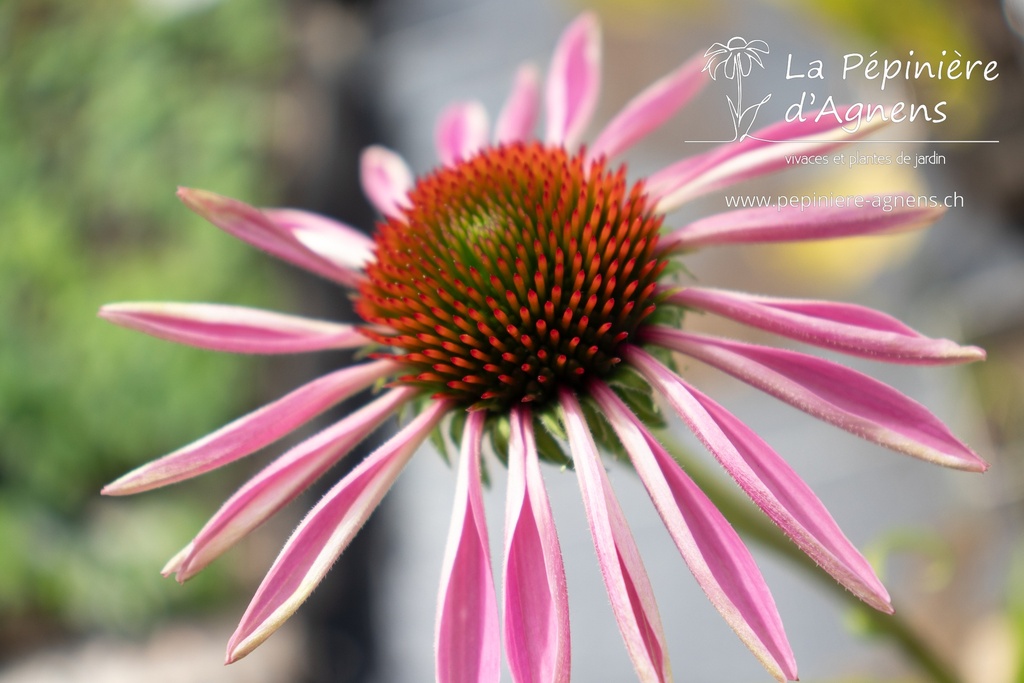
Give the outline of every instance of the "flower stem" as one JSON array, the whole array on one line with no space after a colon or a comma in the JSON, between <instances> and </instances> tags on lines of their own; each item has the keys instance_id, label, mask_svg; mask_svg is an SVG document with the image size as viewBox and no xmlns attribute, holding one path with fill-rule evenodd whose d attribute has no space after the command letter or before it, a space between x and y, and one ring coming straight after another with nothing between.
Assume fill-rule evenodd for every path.
<instances>
[{"instance_id":1,"label":"flower stem","mask_svg":"<svg viewBox=\"0 0 1024 683\"><path fill-rule=\"evenodd\" d=\"M742 73L739 68L739 64L737 62L737 91L736 114L737 122L739 122L742 117L743 108L742 107Z\"/></svg>"},{"instance_id":2,"label":"flower stem","mask_svg":"<svg viewBox=\"0 0 1024 683\"><path fill-rule=\"evenodd\" d=\"M937 683L963 683L960 679L911 625L898 614L891 615L876 611L865 605L822 570L794 544L764 515L748 500L737 493L734 487L694 462L692 458L679 456L688 452L660 429L657 437L680 462L684 462L687 473L709 497L736 528L746 537L754 540L802 569L822 585L827 587L848 606L858 611L858 616L866 621L870 634L887 637L900 648L906 657Z\"/></svg>"}]
</instances>

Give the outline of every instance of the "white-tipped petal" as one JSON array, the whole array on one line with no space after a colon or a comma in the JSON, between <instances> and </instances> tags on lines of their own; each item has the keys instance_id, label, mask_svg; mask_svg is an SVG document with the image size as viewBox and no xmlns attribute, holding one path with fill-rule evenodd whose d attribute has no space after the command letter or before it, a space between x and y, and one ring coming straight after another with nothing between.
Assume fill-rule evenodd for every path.
<instances>
[{"instance_id":1,"label":"white-tipped petal","mask_svg":"<svg viewBox=\"0 0 1024 683\"><path fill-rule=\"evenodd\" d=\"M708 80L703 71L704 57L696 55L670 74L663 77L636 96L607 124L588 151L588 159L595 159L601 156L614 157L624 152L645 136L660 126L691 100Z\"/></svg>"},{"instance_id":2,"label":"white-tipped petal","mask_svg":"<svg viewBox=\"0 0 1024 683\"><path fill-rule=\"evenodd\" d=\"M407 193L413 186L414 180L412 172L402 157L395 152L382 146L374 145L363 150L360 159L360 178L363 190L369 200L383 215L393 217L401 216L408 203Z\"/></svg>"},{"instance_id":3,"label":"white-tipped petal","mask_svg":"<svg viewBox=\"0 0 1024 683\"><path fill-rule=\"evenodd\" d=\"M796 680L796 664L772 596L751 555L738 535L714 505L607 385L596 382L591 384L591 392L625 447L678 549L699 584L711 602L750 650L778 681Z\"/></svg>"},{"instance_id":4,"label":"white-tipped petal","mask_svg":"<svg viewBox=\"0 0 1024 683\"><path fill-rule=\"evenodd\" d=\"M451 166L458 162L469 158L487 144L489 123L486 110L480 102L458 102L449 106L440 116L436 131L436 144L439 157L444 165Z\"/></svg>"},{"instance_id":5,"label":"white-tipped petal","mask_svg":"<svg viewBox=\"0 0 1024 683\"><path fill-rule=\"evenodd\" d=\"M309 212L295 209L263 209L263 213L275 223L288 231L295 240L315 254L337 267L341 271L361 272L367 263L374 259L374 244L372 239L356 229L330 218Z\"/></svg>"},{"instance_id":6,"label":"white-tipped petal","mask_svg":"<svg viewBox=\"0 0 1024 683\"><path fill-rule=\"evenodd\" d=\"M127 302L104 305L99 312L99 316L113 323L163 339L204 349L237 353L268 354L285 354L360 347L373 342L351 325L313 319L252 308L220 304L167 302Z\"/></svg>"},{"instance_id":7,"label":"white-tipped petal","mask_svg":"<svg viewBox=\"0 0 1024 683\"><path fill-rule=\"evenodd\" d=\"M568 683L570 679L570 628L565 576L557 534L540 470L531 416L528 408L514 407L511 416L505 530L505 554L503 572L503 631L507 660L514 681L541 681L553 683Z\"/></svg>"},{"instance_id":8,"label":"white-tipped petal","mask_svg":"<svg viewBox=\"0 0 1024 683\"><path fill-rule=\"evenodd\" d=\"M578 402L570 391L564 389L559 392L559 400L565 419L566 431L601 571L618 625L629 654L640 680L661 683L672 680L666 644L655 597L634 540L608 480L595 443Z\"/></svg>"},{"instance_id":9,"label":"white-tipped petal","mask_svg":"<svg viewBox=\"0 0 1024 683\"><path fill-rule=\"evenodd\" d=\"M164 486L200 475L249 455L278 440L331 407L395 372L400 366L390 361L378 361L345 368L319 378L291 392L283 397L232 422L204 437L156 460L150 462L124 475L102 489L103 495L129 495Z\"/></svg>"},{"instance_id":10,"label":"white-tipped petal","mask_svg":"<svg viewBox=\"0 0 1024 683\"><path fill-rule=\"evenodd\" d=\"M495 124L495 139L498 144L527 140L531 137L538 117L540 94L540 75L535 65L526 64L518 68L512 88Z\"/></svg>"},{"instance_id":11,"label":"white-tipped petal","mask_svg":"<svg viewBox=\"0 0 1024 683\"><path fill-rule=\"evenodd\" d=\"M594 14L588 12L579 16L563 33L556 47L548 73L545 92L547 143L559 144L571 150L577 145L595 110L601 85L601 33L599 24Z\"/></svg>"},{"instance_id":12,"label":"white-tipped petal","mask_svg":"<svg viewBox=\"0 0 1024 683\"><path fill-rule=\"evenodd\" d=\"M718 404L688 384L645 352L631 346L627 351L630 363L639 370L666 399L699 439L758 506L816 563L857 596L876 609L892 613L889 595L870 565L844 535L827 510L811 489L773 449L744 424Z\"/></svg>"},{"instance_id":13,"label":"white-tipped petal","mask_svg":"<svg viewBox=\"0 0 1024 683\"><path fill-rule=\"evenodd\" d=\"M331 230L341 238L350 241L356 251L365 251L372 246L372 240L355 229L329 218L291 209L257 209L243 202L207 191L182 187L178 189L178 197L192 210L221 229L285 261L349 287L355 287L362 281L363 275L359 270L337 265L324 259L301 243L294 234L297 229L324 231Z\"/></svg>"},{"instance_id":14,"label":"white-tipped petal","mask_svg":"<svg viewBox=\"0 0 1024 683\"><path fill-rule=\"evenodd\" d=\"M818 117L816 112L808 113L804 121L779 122L757 131L750 136L678 162L650 176L647 187L650 194L657 202L656 209L659 213L668 213L694 198L735 183L785 168L787 156L821 154L851 140L859 139L885 125L886 121L880 116L862 122L855 128L843 118L848 108L836 109L835 117L829 114Z\"/></svg>"},{"instance_id":15,"label":"white-tipped petal","mask_svg":"<svg viewBox=\"0 0 1024 683\"><path fill-rule=\"evenodd\" d=\"M486 522L484 512L480 474L481 443L486 412L478 411L470 414L464 428L452 518L444 557L436 623L436 680L440 683L460 683L467 680L476 683L498 683L500 676L500 641L497 603L492 575Z\"/></svg>"},{"instance_id":16,"label":"white-tipped petal","mask_svg":"<svg viewBox=\"0 0 1024 683\"><path fill-rule=\"evenodd\" d=\"M812 415L868 440L921 459L953 468L981 472L987 470L988 464L954 436L940 420L923 406L889 386L864 374L836 363L798 352L749 344L652 325L644 330L640 340L687 354L722 370Z\"/></svg>"},{"instance_id":17,"label":"white-tipped petal","mask_svg":"<svg viewBox=\"0 0 1024 683\"><path fill-rule=\"evenodd\" d=\"M289 539L264 579L228 644L227 661L232 662L246 656L282 625L308 597L371 514L418 447L451 406L443 401L435 401L386 443L369 456L328 492L303 520Z\"/></svg>"},{"instance_id":18,"label":"white-tipped petal","mask_svg":"<svg viewBox=\"0 0 1024 683\"><path fill-rule=\"evenodd\" d=\"M268 519L303 492L384 422L391 413L409 400L413 393L408 387L391 390L345 418L294 447L276 459L249 480L220 507L191 543L175 570L178 582L184 582L196 574L239 540Z\"/></svg>"},{"instance_id":19,"label":"white-tipped petal","mask_svg":"<svg viewBox=\"0 0 1024 683\"><path fill-rule=\"evenodd\" d=\"M789 299L756 295L702 287L688 287L668 295L666 302L710 312L800 341L849 354L884 361L906 364L950 364L984 360L986 352L975 346L964 347L950 340L926 337L889 315L857 305L826 301Z\"/></svg>"}]
</instances>

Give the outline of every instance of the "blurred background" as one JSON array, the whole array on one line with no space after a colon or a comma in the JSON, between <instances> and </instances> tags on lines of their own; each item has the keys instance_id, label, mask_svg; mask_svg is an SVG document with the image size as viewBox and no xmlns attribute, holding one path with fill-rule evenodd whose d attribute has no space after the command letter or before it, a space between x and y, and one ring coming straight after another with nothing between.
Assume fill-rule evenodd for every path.
<instances>
[{"instance_id":1,"label":"blurred background","mask_svg":"<svg viewBox=\"0 0 1024 683\"><path fill-rule=\"evenodd\" d=\"M342 355L264 359L189 350L112 327L94 317L101 304L121 300L219 301L345 320L345 293L233 240L189 212L173 196L176 185L202 187L259 205L297 205L370 229L375 217L357 187L358 150L376 142L398 149L419 173L432 167L434 118L451 99L479 98L495 113L521 60L546 64L557 36L584 4L549 0L0 0L0 598L0 683L59 681L415 681L432 679L434 605L454 481L444 461L425 448L321 588L282 631L242 663L221 668L224 646L255 587L306 505L295 505L184 587L159 577L160 568L269 454L171 489L119 501L99 497L101 485L346 361ZM798 169L736 189L763 194L915 192L962 195L966 201L926 234L810 246L746 248L686 261L702 283L791 296L834 298L880 307L928 334L985 346L990 360L972 367L921 370L852 363L926 403L993 465L984 476L942 471L851 438L696 366L687 371L768 439L814 487L849 535L875 561L901 615L965 683L1024 683L1024 46L1024 6L1016 0L814 2L810 0L597 0L604 31L604 86L593 132L634 94L693 54L735 35L766 40L773 50L758 81L775 96L758 116L762 125L779 118L805 85L785 81L785 52L798 64L872 50L898 56L948 50L999 63L998 80L920 82L886 97L921 102L948 101L948 124L913 135L1000 141L989 145L872 145L871 153L944 153L947 163L916 172L894 167ZM678 678L702 683L769 680L699 593L632 472L612 467L612 476L652 576ZM787 627L805 681L932 681L818 580L755 546ZM573 475L545 472L566 558L572 612L575 681L634 680L605 598ZM627 158L635 177L706 148L682 142L722 137L727 87L719 82ZM487 502L496 561L500 551L503 473L495 467ZM836 101L877 101L879 92L829 76ZM685 207L670 224L726 209L720 192ZM732 328L701 320L696 325L730 334Z\"/></svg>"}]
</instances>

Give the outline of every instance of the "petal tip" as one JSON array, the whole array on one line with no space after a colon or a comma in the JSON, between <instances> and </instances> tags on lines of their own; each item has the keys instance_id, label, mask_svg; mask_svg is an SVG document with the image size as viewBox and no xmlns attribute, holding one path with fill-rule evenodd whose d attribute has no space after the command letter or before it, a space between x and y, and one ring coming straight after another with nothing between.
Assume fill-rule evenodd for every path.
<instances>
[{"instance_id":1,"label":"petal tip","mask_svg":"<svg viewBox=\"0 0 1024 683\"><path fill-rule=\"evenodd\" d=\"M133 305L126 303L112 303L102 305L97 312L97 317L112 323L119 324L122 319L131 311Z\"/></svg>"},{"instance_id":2,"label":"petal tip","mask_svg":"<svg viewBox=\"0 0 1024 683\"><path fill-rule=\"evenodd\" d=\"M600 35L600 21L595 10L587 10L583 12L574 20L573 25L592 34Z\"/></svg>"},{"instance_id":3,"label":"petal tip","mask_svg":"<svg viewBox=\"0 0 1024 683\"><path fill-rule=\"evenodd\" d=\"M217 196L210 192L205 190L183 186L179 186L176 191L178 198L187 205L193 208L197 206L204 200L208 200L213 197Z\"/></svg>"},{"instance_id":4,"label":"petal tip","mask_svg":"<svg viewBox=\"0 0 1024 683\"><path fill-rule=\"evenodd\" d=\"M985 361L987 358L987 353L985 349L975 346L966 346L962 348L962 356L966 362L970 362Z\"/></svg>"},{"instance_id":5,"label":"petal tip","mask_svg":"<svg viewBox=\"0 0 1024 683\"><path fill-rule=\"evenodd\" d=\"M101 488L100 494L106 496L124 496L133 494L139 492L137 486L133 485L127 474L106 485Z\"/></svg>"},{"instance_id":6,"label":"petal tip","mask_svg":"<svg viewBox=\"0 0 1024 683\"><path fill-rule=\"evenodd\" d=\"M222 195L203 189L179 187L176 193L180 200L191 210L209 221L213 222L213 217L218 211L222 211L236 201Z\"/></svg>"},{"instance_id":7,"label":"petal tip","mask_svg":"<svg viewBox=\"0 0 1024 683\"><path fill-rule=\"evenodd\" d=\"M263 640L255 640L252 634L244 638L237 632L231 637L228 643L225 658L225 665L233 664L251 653Z\"/></svg>"}]
</instances>

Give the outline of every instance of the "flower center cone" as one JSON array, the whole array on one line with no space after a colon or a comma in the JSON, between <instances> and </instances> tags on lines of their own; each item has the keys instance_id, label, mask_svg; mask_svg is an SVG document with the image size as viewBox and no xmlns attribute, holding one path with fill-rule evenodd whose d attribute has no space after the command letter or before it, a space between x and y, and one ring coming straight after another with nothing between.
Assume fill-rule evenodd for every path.
<instances>
[{"instance_id":1,"label":"flower center cone","mask_svg":"<svg viewBox=\"0 0 1024 683\"><path fill-rule=\"evenodd\" d=\"M421 178L408 195L409 205L401 217L388 218L380 225L376 239L376 259L369 267L355 308L365 321L391 330L367 329L368 335L399 352L379 355L399 360L411 370L398 381L422 387L473 409L503 410L518 402L546 402L561 386L581 387L588 378L607 376L620 361L619 348L656 309L656 283L666 264L657 248L662 216L655 215L641 184L627 185L625 167L609 172L603 161L585 162L583 152L571 157L563 149L532 142L495 147Z\"/></svg>"}]
</instances>

